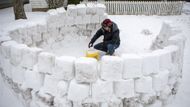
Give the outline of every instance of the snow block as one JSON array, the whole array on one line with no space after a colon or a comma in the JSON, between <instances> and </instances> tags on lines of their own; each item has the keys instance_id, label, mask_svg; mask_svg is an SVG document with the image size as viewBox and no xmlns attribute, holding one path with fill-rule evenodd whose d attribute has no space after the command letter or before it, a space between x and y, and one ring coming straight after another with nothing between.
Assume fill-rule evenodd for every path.
<instances>
[{"instance_id":1,"label":"snow block","mask_svg":"<svg viewBox=\"0 0 190 107\"><path fill-rule=\"evenodd\" d=\"M114 87L115 95L120 98L130 98L135 96L135 92L134 85L135 87L134 82L134 80L132 79L127 79L129 80L118 81L114 81Z\"/></svg>"},{"instance_id":2,"label":"snow block","mask_svg":"<svg viewBox=\"0 0 190 107\"><path fill-rule=\"evenodd\" d=\"M73 101L80 102L84 100L88 97L89 97L90 89L90 88L89 84L80 84L75 81L77 80L72 80L69 87L68 94L68 99Z\"/></svg>"},{"instance_id":3,"label":"snow block","mask_svg":"<svg viewBox=\"0 0 190 107\"><path fill-rule=\"evenodd\" d=\"M15 83L22 84L23 84L24 80L24 75L26 71L27 70L19 66L16 67L12 66L12 73L11 71L12 75L12 79Z\"/></svg>"},{"instance_id":4,"label":"snow block","mask_svg":"<svg viewBox=\"0 0 190 107\"><path fill-rule=\"evenodd\" d=\"M11 39L11 37L2 35L1 37L0 35L0 44L4 42L12 40Z\"/></svg>"},{"instance_id":5,"label":"snow block","mask_svg":"<svg viewBox=\"0 0 190 107\"><path fill-rule=\"evenodd\" d=\"M109 101L111 98L113 94L113 83L110 81L106 81L98 80L97 82L92 84L92 99L96 102L102 102Z\"/></svg>"},{"instance_id":6,"label":"snow block","mask_svg":"<svg viewBox=\"0 0 190 107\"><path fill-rule=\"evenodd\" d=\"M141 102L143 102L143 104L147 104L148 105L154 103L154 102L156 99L156 92L152 92L150 93L146 93L141 95L140 98Z\"/></svg>"},{"instance_id":7,"label":"snow block","mask_svg":"<svg viewBox=\"0 0 190 107\"><path fill-rule=\"evenodd\" d=\"M100 23L100 20L99 15L91 15L91 23Z\"/></svg>"},{"instance_id":8,"label":"snow block","mask_svg":"<svg viewBox=\"0 0 190 107\"><path fill-rule=\"evenodd\" d=\"M142 76L144 77L138 78L140 79L135 80L135 91L141 93L151 93L153 91L152 88L152 78L148 76L146 77Z\"/></svg>"},{"instance_id":9,"label":"snow block","mask_svg":"<svg viewBox=\"0 0 190 107\"><path fill-rule=\"evenodd\" d=\"M57 86L60 80L55 78L51 75L46 74L45 76L44 83L42 89L45 93L48 93L54 96L57 95Z\"/></svg>"},{"instance_id":10,"label":"snow block","mask_svg":"<svg viewBox=\"0 0 190 107\"><path fill-rule=\"evenodd\" d=\"M122 77L123 63L123 62L122 58L115 56L103 56L102 58L101 65L101 69L100 67L101 71L101 78L105 80L109 80L114 81L114 80L118 81L120 79L121 81Z\"/></svg>"},{"instance_id":11,"label":"snow block","mask_svg":"<svg viewBox=\"0 0 190 107\"><path fill-rule=\"evenodd\" d=\"M11 46L17 45L18 43L14 41L6 41L8 42L3 42L0 47L0 51L2 56L5 58L10 58L10 50Z\"/></svg>"},{"instance_id":12,"label":"snow block","mask_svg":"<svg viewBox=\"0 0 190 107\"><path fill-rule=\"evenodd\" d=\"M53 103L54 98L55 97L51 95L44 92L45 91L39 90L41 91L37 92L37 97L35 101L35 102L38 106L39 107L49 107L51 103L52 101Z\"/></svg>"},{"instance_id":13,"label":"snow block","mask_svg":"<svg viewBox=\"0 0 190 107\"><path fill-rule=\"evenodd\" d=\"M143 75L148 76L146 75L154 74L158 73L159 67L159 56L151 53L145 53L147 54L142 54L143 62L142 67L142 71Z\"/></svg>"},{"instance_id":14,"label":"snow block","mask_svg":"<svg viewBox=\"0 0 190 107\"><path fill-rule=\"evenodd\" d=\"M163 106L162 101L158 100L157 99L154 103L146 107L162 107Z\"/></svg>"},{"instance_id":15,"label":"snow block","mask_svg":"<svg viewBox=\"0 0 190 107\"><path fill-rule=\"evenodd\" d=\"M123 107L123 103L122 100L117 98L116 96L112 96L111 100L108 102L108 107Z\"/></svg>"},{"instance_id":16,"label":"snow block","mask_svg":"<svg viewBox=\"0 0 190 107\"><path fill-rule=\"evenodd\" d=\"M65 19L65 25L70 26L76 24L77 24L77 19L76 18L80 16L74 17L69 16L68 18L68 15ZM79 19L78 18L78 20L79 20ZM81 22L80 21L80 23L81 23ZM68 31L69 31L69 30L68 29Z\"/></svg>"},{"instance_id":17,"label":"snow block","mask_svg":"<svg viewBox=\"0 0 190 107\"><path fill-rule=\"evenodd\" d=\"M87 24L86 27L87 30L94 30L95 28L95 24Z\"/></svg>"},{"instance_id":18,"label":"snow block","mask_svg":"<svg viewBox=\"0 0 190 107\"><path fill-rule=\"evenodd\" d=\"M55 65L53 74L52 74L55 78L64 80L68 81L74 78L74 63L76 59L75 57L67 56L63 56L59 57L56 57L55 60Z\"/></svg>"},{"instance_id":19,"label":"snow block","mask_svg":"<svg viewBox=\"0 0 190 107\"><path fill-rule=\"evenodd\" d=\"M46 12L51 16L56 15L59 13L55 10L57 9L51 9Z\"/></svg>"},{"instance_id":20,"label":"snow block","mask_svg":"<svg viewBox=\"0 0 190 107\"><path fill-rule=\"evenodd\" d=\"M76 6L77 10L77 14L78 16L82 16L86 15L86 5L84 4L77 4Z\"/></svg>"},{"instance_id":21,"label":"snow block","mask_svg":"<svg viewBox=\"0 0 190 107\"><path fill-rule=\"evenodd\" d=\"M33 44L37 44L35 43L42 41L42 35L41 35L39 31L38 33L38 26L33 26L34 27L30 27L28 30L28 36L32 37L33 43Z\"/></svg>"},{"instance_id":22,"label":"snow block","mask_svg":"<svg viewBox=\"0 0 190 107\"><path fill-rule=\"evenodd\" d=\"M75 16L73 17L77 16L77 9L76 5L68 5L67 8L67 12L68 16Z\"/></svg>"},{"instance_id":23,"label":"snow block","mask_svg":"<svg viewBox=\"0 0 190 107\"><path fill-rule=\"evenodd\" d=\"M96 81L98 77L97 64L97 60L93 58L80 57L82 58L78 58L75 62L76 78L77 82L88 82L86 83L90 82L94 82Z\"/></svg>"},{"instance_id":24,"label":"snow block","mask_svg":"<svg viewBox=\"0 0 190 107\"><path fill-rule=\"evenodd\" d=\"M10 78L12 78L12 71L11 73L12 69L12 66L9 60L10 59L6 59L4 58L0 60L2 61L1 66L3 70L4 74Z\"/></svg>"},{"instance_id":25,"label":"snow block","mask_svg":"<svg viewBox=\"0 0 190 107\"><path fill-rule=\"evenodd\" d=\"M164 49L160 50L158 50L151 52L154 54L158 56L159 56L159 66L160 64L159 68L160 70L171 69L172 63L172 61L171 52L168 51Z\"/></svg>"},{"instance_id":26,"label":"snow block","mask_svg":"<svg viewBox=\"0 0 190 107\"><path fill-rule=\"evenodd\" d=\"M90 24L91 20L91 15L86 15L84 16L83 17L83 23L86 24Z\"/></svg>"},{"instance_id":27,"label":"snow block","mask_svg":"<svg viewBox=\"0 0 190 107\"><path fill-rule=\"evenodd\" d=\"M111 101L105 102L100 103L100 106L97 107L123 107L123 103L121 99L119 99L114 96L109 100Z\"/></svg>"},{"instance_id":28,"label":"snow block","mask_svg":"<svg viewBox=\"0 0 190 107\"><path fill-rule=\"evenodd\" d=\"M23 56L22 55L23 58L21 66L25 67L29 69L32 69L35 64L37 63L38 55L41 51L42 53L42 49L38 48L31 48L27 47L22 50Z\"/></svg>"},{"instance_id":29,"label":"snow block","mask_svg":"<svg viewBox=\"0 0 190 107\"><path fill-rule=\"evenodd\" d=\"M158 92L164 89L166 89L164 88L168 85L169 71L167 70L163 71L161 71L156 75L153 76L153 89Z\"/></svg>"},{"instance_id":30,"label":"snow block","mask_svg":"<svg viewBox=\"0 0 190 107\"><path fill-rule=\"evenodd\" d=\"M178 63L181 57L179 55L179 47L175 45L171 45L163 48L165 49L163 50L169 51L167 52L171 53L171 57L172 63L176 63L174 64Z\"/></svg>"},{"instance_id":31,"label":"snow block","mask_svg":"<svg viewBox=\"0 0 190 107\"><path fill-rule=\"evenodd\" d=\"M105 15L100 15L99 17L99 21L102 22L106 19L108 18L108 14L106 13L103 14Z\"/></svg>"},{"instance_id":32,"label":"snow block","mask_svg":"<svg viewBox=\"0 0 190 107\"><path fill-rule=\"evenodd\" d=\"M53 54L46 52L41 52L38 56L38 71L42 73L45 73L52 74L52 69L54 65L54 58L55 58Z\"/></svg>"},{"instance_id":33,"label":"snow block","mask_svg":"<svg viewBox=\"0 0 190 107\"><path fill-rule=\"evenodd\" d=\"M42 35L41 36L43 35L41 34L47 32L47 23L43 25L37 25L37 32Z\"/></svg>"},{"instance_id":34,"label":"snow block","mask_svg":"<svg viewBox=\"0 0 190 107\"><path fill-rule=\"evenodd\" d=\"M95 15L97 11L96 4L92 3L87 3L87 6L86 13L90 15Z\"/></svg>"},{"instance_id":35,"label":"snow block","mask_svg":"<svg viewBox=\"0 0 190 107\"><path fill-rule=\"evenodd\" d=\"M64 81L59 81L57 85L57 95L55 96L61 97L65 96L67 94L68 88L68 83Z\"/></svg>"},{"instance_id":36,"label":"snow block","mask_svg":"<svg viewBox=\"0 0 190 107\"><path fill-rule=\"evenodd\" d=\"M104 15L105 12L106 14L106 6L103 4L97 4L97 14L100 15Z\"/></svg>"},{"instance_id":37,"label":"snow block","mask_svg":"<svg viewBox=\"0 0 190 107\"><path fill-rule=\"evenodd\" d=\"M82 103L79 102L78 104L76 104L77 102L74 102L76 104L76 106L73 106L73 107L80 107L81 106L81 107L99 107L99 103L93 101L93 99L90 97L84 100ZM78 106L77 106L78 105Z\"/></svg>"},{"instance_id":38,"label":"snow block","mask_svg":"<svg viewBox=\"0 0 190 107\"><path fill-rule=\"evenodd\" d=\"M10 51L11 52L10 55L10 60L11 64L15 65L16 66L20 64L21 63L23 54L22 55L22 50L27 47L27 46L23 44L19 44L17 45L11 46Z\"/></svg>"},{"instance_id":39,"label":"snow block","mask_svg":"<svg viewBox=\"0 0 190 107\"><path fill-rule=\"evenodd\" d=\"M54 100L54 106L57 107L72 107L72 102L70 101L65 97L55 97Z\"/></svg>"},{"instance_id":40,"label":"snow block","mask_svg":"<svg viewBox=\"0 0 190 107\"><path fill-rule=\"evenodd\" d=\"M123 54L122 57L124 61L124 65L123 76L124 79L130 79L140 77L142 76L142 57L134 54Z\"/></svg>"},{"instance_id":41,"label":"snow block","mask_svg":"<svg viewBox=\"0 0 190 107\"><path fill-rule=\"evenodd\" d=\"M186 39L184 35L178 35L174 36L171 36L168 40L169 44L174 45L180 46L179 47L182 52L183 51L185 44Z\"/></svg>"},{"instance_id":42,"label":"snow block","mask_svg":"<svg viewBox=\"0 0 190 107\"><path fill-rule=\"evenodd\" d=\"M56 8L57 13L60 14L65 14L66 11L64 7L59 7L61 8Z\"/></svg>"},{"instance_id":43,"label":"snow block","mask_svg":"<svg viewBox=\"0 0 190 107\"><path fill-rule=\"evenodd\" d=\"M162 92L161 90L160 97L158 97L162 100L168 100L169 96L170 96L172 91L169 86L166 86L163 90Z\"/></svg>"},{"instance_id":44,"label":"snow block","mask_svg":"<svg viewBox=\"0 0 190 107\"><path fill-rule=\"evenodd\" d=\"M26 72L25 70L24 79L24 86L30 88L31 88L36 91L39 91L43 84L44 80L44 75L36 71L27 70Z\"/></svg>"},{"instance_id":45,"label":"snow block","mask_svg":"<svg viewBox=\"0 0 190 107\"><path fill-rule=\"evenodd\" d=\"M83 17L84 16L79 16L75 17L75 23L76 25L80 24L84 24Z\"/></svg>"}]
</instances>

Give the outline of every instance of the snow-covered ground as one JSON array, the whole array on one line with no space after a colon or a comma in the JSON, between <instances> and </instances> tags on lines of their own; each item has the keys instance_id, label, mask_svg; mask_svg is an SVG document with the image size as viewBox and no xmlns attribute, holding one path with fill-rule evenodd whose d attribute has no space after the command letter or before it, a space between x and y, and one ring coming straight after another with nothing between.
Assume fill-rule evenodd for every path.
<instances>
[{"instance_id":1,"label":"snow-covered ground","mask_svg":"<svg viewBox=\"0 0 190 107\"><path fill-rule=\"evenodd\" d=\"M138 27L141 28L141 26L137 26L137 22L140 25L144 26L145 30L149 29L148 30L152 31L150 33L154 34L157 30L160 26L153 26L149 27L149 22L151 26L152 25L159 25L158 23L162 22L163 21L167 21L171 22L172 28L174 30L181 30L181 33L187 38L184 56L183 76L180 87L175 99L171 100L171 104L170 104L166 107L189 107L190 103L190 98L189 100L190 92L190 85L189 87L190 78L189 80L190 75L190 71L189 73L190 67L190 35L189 37L190 31L190 15L187 15L183 14L185 15L175 16L109 16L110 18L116 22L121 30L122 35L128 35L132 36L125 40L126 44L124 45L131 45L138 48L138 45L144 45L143 43L138 41L145 39L141 37L137 38L132 38L133 34L136 35L142 34L142 29L138 30ZM15 96L14 93L3 81L1 77L0 78L0 107L22 107L22 105ZM7 27L11 27L9 28L14 29L14 28L11 23L18 23L14 21L13 11L9 8L10 9L6 9L0 10L0 23L1 23L0 27L0 31L1 31L0 35L2 35L3 30L7 29ZM27 23L36 22L38 23L46 19L46 14L44 13L27 13L29 20ZM184 13L186 13L190 12L190 3L189 3L187 4L186 4L184 9ZM134 26L128 26L128 25L131 21L135 22L136 21L136 25L134 22ZM129 34L126 30L133 29L136 28L136 29L132 31L131 30ZM119 52L123 50L123 49L122 45L121 48L117 50ZM132 48L125 51L127 52L131 52ZM134 42L134 39L140 39L135 41L137 42ZM15 27L21 26L22 28L22 25L18 25ZM149 34L148 36L147 34L147 38L150 38ZM144 25L143 22L148 22ZM132 50L136 53L137 51ZM140 47L139 49L136 50L140 50ZM151 37L154 38L154 36ZM149 40L151 39L146 39Z\"/></svg>"}]
</instances>

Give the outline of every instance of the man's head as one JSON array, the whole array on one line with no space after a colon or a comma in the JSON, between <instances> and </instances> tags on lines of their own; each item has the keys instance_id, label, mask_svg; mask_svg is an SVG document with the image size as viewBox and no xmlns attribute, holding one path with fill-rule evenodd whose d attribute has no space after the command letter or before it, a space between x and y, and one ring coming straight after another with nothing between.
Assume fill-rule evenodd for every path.
<instances>
[{"instance_id":1,"label":"man's head","mask_svg":"<svg viewBox=\"0 0 190 107\"><path fill-rule=\"evenodd\" d=\"M112 21L110 19L106 19L101 23L103 24L101 24L103 29L110 32L111 31Z\"/></svg>"}]
</instances>

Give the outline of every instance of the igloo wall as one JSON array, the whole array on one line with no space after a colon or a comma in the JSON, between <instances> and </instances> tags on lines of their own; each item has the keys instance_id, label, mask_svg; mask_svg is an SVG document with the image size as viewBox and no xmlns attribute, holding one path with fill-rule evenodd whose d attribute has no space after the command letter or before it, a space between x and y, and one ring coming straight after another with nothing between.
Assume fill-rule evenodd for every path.
<instances>
[{"instance_id":1,"label":"igloo wall","mask_svg":"<svg viewBox=\"0 0 190 107\"><path fill-rule=\"evenodd\" d=\"M105 13L105 7L101 5L79 5L77 6L69 6L67 12L62 8L48 11L49 15L46 24L28 27L19 28L8 33L3 40L1 38L0 51L0 72L4 82L8 84L16 94L22 103L29 107L148 107L154 105L159 105L161 106L167 104L167 100L174 96L177 90L179 81L180 81L182 74L182 62L185 39L181 36L172 36L172 32L168 24L164 23L160 32L160 33L152 46L152 51L148 53L136 54L123 54L120 56L103 56L99 62L95 59L83 57L78 58L71 56L60 56L46 51L40 47L51 45L58 40L62 39L63 35L71 33L79 34L82 33L81 36L89 36L100 26L100 22L107 16Z\"/></svg>"}]
</instances>

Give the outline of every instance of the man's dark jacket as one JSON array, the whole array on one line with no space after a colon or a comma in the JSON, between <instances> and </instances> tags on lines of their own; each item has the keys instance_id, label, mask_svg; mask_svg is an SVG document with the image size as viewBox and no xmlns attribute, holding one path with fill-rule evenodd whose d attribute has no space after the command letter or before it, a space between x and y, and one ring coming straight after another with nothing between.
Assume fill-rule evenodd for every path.
<instances>
[{"instance_id":1,"label":"man's dark jacket","mask_svg":"<svg viewBox=\"0 0 190 107\"><path fill-rule=\"evenodd\" d=\"M104 36L103 43L108 44L113 44L120 45L120 43L119 30L117 26L113 21L113 23L111 27L111 32L106 31L102 28L99 29L91 40L91 43L94 43L99 37L103 35Z\"/></svg>"}]
</instances>

